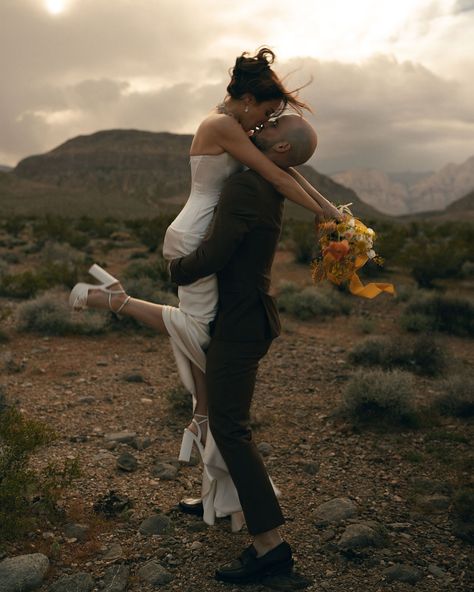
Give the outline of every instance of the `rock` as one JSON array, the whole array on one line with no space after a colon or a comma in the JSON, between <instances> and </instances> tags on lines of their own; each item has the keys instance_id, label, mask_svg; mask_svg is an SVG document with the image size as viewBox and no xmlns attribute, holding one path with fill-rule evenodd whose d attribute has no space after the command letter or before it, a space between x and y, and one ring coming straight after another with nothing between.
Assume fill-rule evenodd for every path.
<instances>
[{"instance_id":1,"label":"rock","mask_svg":"<svg viewBox=\"0 0 474 592\"><path fill-rule=\"evenodd\" d=\"M128 431L122 431L118 432L109 433L104 436L106 441L125 443L128 443L137 437L136 432Z\"/></svg>"},{"instance_id":2,"label":"rock","mask_svg":"<svg viewBox=\"0 0 474 592\"><path fill-rule=\"evenodd\" d=\"M126 592L130 570L130 569L127 565L120 564L109 567L105 572L103 580L104 587L102 588L102 592Z\"/></svg>"},{"instance_id":3,"label":"rock","mask_svg":"<svg viewBox=\"0 0 474 592\"><path fill-rule=\"evenodd\" d=\"M345 551L359 549L367 547L380 547L384 545L384 538L375 523L364 523L352 524L346 527L346 528L338 542L338 549Z\"/></svg>"},{"instance_id":4,"label":"rock","mask_svg":"<svg viewBox=\"0 0 474 592\"><path fill-rule=\"evenodd\" d=\"M95 402L96 400L97 399L93 396L82 396L77 399L78 403L83 404L90 404Z\"/></svg>"},{"instance_id":5,"label":"rock","mask_svg":"<svg viewBox=\"0 0 474 592\"><path fill-rule=\"evenodd\" d=\"M434 512L442 512L448 508L450 504L450 498L447 496L439 494L432 494L434 495L422 496L418 497L418 502L421 507L427 511Z\"/></svg>"},{"instance_id":6,"label":"rock","mask_svg":"<svg viewBox=\"0 0 474 592\"><path fill-rule=\"evenodd\" d=\"M445 571L434 564L429 564L428 567L428 571L434 576L440 579L445 579L449 576L448 575Z\"/></svg>"},{"instance_id":7,"label":"rock","mask_svg":"<svg viewBox=\"0 0 474 592\"><path fill-rule=\"evenodd\" d=\"M63 529L64 536L69 539L76 539L81 542L86 540L89 530L89 526L85 524L80 524L72 523L66 525Z\"/></svg>"},{"instance_id":8,"label":"rock","mask_svg":"<svg viewBox=\"0 0 474 592\"><path fill-rule=\"evenodd\" d=\"M142 522L139 528L140 533L148 536L151 535L157 535L164 534L168 533L171 529L172 525L170 518L166 516L161 514L157 514L146 519Z\"/></svg>"},{"instance_id":9,"label":"rock","mask_svg":"<svg viewBox=\"0 0 474 592\"><path fill-rule=\"evenodd\" d=\"M407 522L402 522L398 523L391 523L388 525L391 530L397 531L401 531L406 530L412 528L412 524Z\"/></svg>"},{"instance_id":10,"label":"rock","mask_svg":"<svg viewBox=\"0 0 474 592\"><path fill-rule=\"evenodd\" d=\"M303 471L307 473L307 474L314 475L318 473L320 468L320 464L317 462L303 462L302 467Z\"/></svg>"},{"instance_id":11,"label":"rock","mask_svg":"<svg viewBox=\"0 0 474 592\"><path fill-rule=\"evenodd\" d=\"M144 377L140 374L136 373L136 374L123 375L123 379L125 382L134 383L144 383L145 381Z\"/></svg>"},{"instance_id":12,"label":"rock","mask_svg":"<svg viewBox=\"0 0 474 592\"><path fill-rule=\"evenodd\" d=\"M388 582L391 582L395 580L414 585L422 578L422 573L416 568L412 566L400 564L396 564L386 569L382 572Z\"/></svg>"},{"instance_id":13,"label":"rock","mask_svg":"<svg viewBox=\"0 0 474 592\"><path fill-rule=\"evenodd\" d=\"M49 568L49 559L44 555L40 553L24 555L8 558L0 562L0 578L1 592L26 592L37 589L41 586Z\"/></svg>"},{"instance_id":14,"label":"rock","mask_svg":"<svg viewBox=\"0 0 474 592\"><path fill-rule=\"evenodd\" d=\"M257 446L257 448L261 455L265 457L270 455L273 449L272 445L266 442L262 441Z\"/></svg>"},{"instance_id":15,"label":"rock","mask_svg":"<svg viewBox=\"0 0 474 592\"><path fill-rule=\"evenodd\" d=\"M164 480L172 480L176 478L178 474L178 469L174 466L167 463L157 462L153 468L152 472L153 476L158 477Z\"/></svg>"},{"instance_id":16,"label":"rock","mask_svg":"<svg viewBox=\"0 0 474 592\"><path fill-rule=\"evenodd\" d=\"M135 449L140 451L145 449L149 447L152 443L152 440L148 437L137 437L130 441L129 444L131 446Z\"/></svg>"},{"instance_id":17,"label":"rock","mask_svg":"<svg viewBox=\"0 0 474 592\"><path fill-rule=\"evenodd\" d=\"M117 462L117 467L124 471L131 472L136 471L138 467L138 463L136 458L130 453L124 452L118 457Z\"/></svg>"},{"instance_id":18,"label":"rock","mask_svg":"<svg viewBox=\"0 0 474 592\"><path fill-rule=\"evenodd\" d=\"M128 497L117 495L115 491L111 490L108 493L100 497L93 506L94 512L103 514L107 517L113 517L132 507L132 501Z\"/></svg>"},{"instance_id":19,"label":"rock","mask_svg":"<svg viewBox=\"0 0 474 592\"><path fill-rule=\"evenodd\" d=\"M83 572L79 572L75 574L63 576L58 580L49 588L49 592L90 592L94 587L94 581L90 574Z\"/></svg>"},{"instance_id":20,"label":"rock","mask_svg":"<svg viewBox=\"0 0 474 592\"><path fill-rule=\"evenodd\" d=\"M319 505L316 509L316 525L336 524L347 518L357 515L357 507L349 498L335 498Z\"/></svg>"},{"instance_id":21,"label":"rock","mask_svg":"<svg viewBox=\"0 0 474 592\"><path fill-rule=\"evenodd\" d=\"M193 551L200 550L202 547L203 546L201 542L199 541L195 541L191 544L190 549Z\"/></svg>"},{"instance_id":22,"label":"rock","mask_svg":"<svg viewBox=\"0 0 474 592\"><path fill-rule=\"evenodd\" d=\"M112 561L116 561L118 559L123 559L124 555L123 550L120 544L116 543L114 543L106 550L103 556L103 560L108 562Z\"/></svg>"},{"instance_id":23,"label":"rock","mask_svg":"<svg viewBox=\"0 0 474 592\"><path fill-rule=\"evenodd\" d=\"M173 577L162 565L152 559L151 561L141 567L138 571L138 576L147 583L157 587L164 585L172 581Z\"/></svg>"}]
</instances>

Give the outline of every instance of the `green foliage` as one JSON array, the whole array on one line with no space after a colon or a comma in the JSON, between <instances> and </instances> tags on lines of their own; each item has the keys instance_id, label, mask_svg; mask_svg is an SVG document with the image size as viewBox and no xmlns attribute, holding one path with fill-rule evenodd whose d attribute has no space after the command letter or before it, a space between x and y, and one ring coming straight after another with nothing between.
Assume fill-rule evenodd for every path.
<instances>
[{"instance_id":1,"label":"green foliage","mask_svg":"<svg viewBox=\"0 0 474 592\"><path fill-rule=\"evenodd\" d=\"M87 335L103 333L106 329L106 320L102 315L89 311L84 311L78 319L74 319L65 300L59 293L47 293L32 301L21 304L17 311L17 330L25 332L33 332L48 335Z\"/></svg>"},{"instance_id":2,"label":"green foliage","mask_svg":"<svg viewBox=\"0 0 474 592\"><path fill-rule=\"evenodd\" d=\"M116 220L112 218L92 218L88 216L83 216L75 222L75 230L80 233L82 233L94 238L108 238L120 228L120 223Z\"/></svg>"},{"instance_id":3,"label":"green foliage","mask_svg":"<svg viewBox=\"0 0 474 592\"><path fill-rule=\"evenodd\" d=\"M0 296L15 298L31 298L41 291L59 285L71 287L77 282L79 271L78 265L73 262L46 262L34 271L26 271L16 274L8 274L0 276Z\"/></svg>"},{"instance_id":4,"label":"green foliage","mask_svg":"<svg viewBox=\"0 0 474 592\"><path fill-rule=\"evenodd\" d=\"M447 355L445 349L430 336L422 336L416 339L385 336L374 336L356 345L349 354L349 360L355 364L367 366L378 365L385 369L401 368L415 372L422 375L433 376L439 375L444 371L447 361Z\"/></svg>"},{"instance_id":5,"label":"green foliage","mask_svg":"<svg viewBox=\"0 0 474 592\"><path fill-rule=\"evenodd\" d=\"M414 395L414 387L412 377L408 374L399 370L395 370L387 372L380 370L367 370L356 373L348 383L343 395L342 406L342 412L356 425L390 427L404 426L409 427L417 427L420 421L417 411L413 405Z\"/></svg>"},{"instance_id":6,"label":"green foliage","mask_svg":"<svg viewBox=\"0 0 474 592\"><path fill-rule=\"evenodd\" d=\"M293 221L289 227L289 234L291 239L292 249L294 253L296 263L307 264L311 262L315 256L317 248L317 238L314 225L310 223Z\"/></svg>"},{"instance_id":7,"label":"green foliage","mask_svg":"<svg viewBox=\"0 0 474 592\"><path fill-rule=\"evenodd\" d=\"M72 480L78 476L78 462L66 462L63 467L50 464L41 471L36 472L29 468L30 457L36 450L50 443L55 437L54 432L47 426L35 420L25 418L17 409L7 404L4 392L0 392L0 522L3 526L0 530L0 542L14 539L22 535L42 518L51 519L54 515L56 503L63 489L70 484Z\"/></svg>"},{"instance_id":8,"label":"green foliage","mask_svg":"<svg viewBox=\"0 0 474 592\"><path fill-rule=\"evenodd\" d=\"M128 228L133 231L134 235L148 248L150 252L155 252L163 243L164 237L166 230L171 223L175 216L170 214L163 214L151 219L141 219L129 221L126 222Z\"/></svg>"},{"instance_id":9,"label":"green foliage","mask_svg":"<svg viewBox=\"0 0 474 592\"><path fill-rule=\"evenodd\" d=\"M342 294L332 288L310 287L305 288L299 292L296 285L291 283L286 283L280 289L277 301L279 310L285 312L292 314L301 320L308 320L314 318L323 318L327 316L334 316L340 314L349 314L350 310L350 304L347 298Z\"/></svg>"},{"instance_id":10,"label":"green foliage","mask_svg":"<svg viewBox=\"0 0 474 592\"><path fill-rule=\"evenodd\" d=\"M441 394L433 401L433 407L443 415L452 416L462 418L471 418L474 414L474 372L466 372L448 377L441 385Z\"/></svg>"},{"instance_id":11,"label":"green foliage","mask_svg":"<svg viewBox=\"0 0 474 592\"><path fill-rule=\"evenodd\" d=\"M129 264L124 273L125 278L137 279L148 278L152 280L163 290L173 290L173 285L170 280L170 276L168 268L168 263L162 256L156 256L152 259L147 259L146 261L136 260Z\"/></svg>"},{"instance_id":12,"label":"green foliage","mask_svg":"<svg viewBox=\"0 0 474 592\"><path fill-rule=\"evenodd\" d=\"M400 319L401 326L409 331L415 332L426 331L436 331L448 333L461 336L472 336L474 333L474 305L472 301L458 297L435 295L420 295L412 300L407 306Z\"/></svg>"},{"instance_id":13,"label":"green foliage","mask_svg":"<svg viewBox=\"0 0 474 592\"><path fill-rule=\"evenodd\" d=\"M3 227L7 233L15 237L18 237L20 233L24 230L27 222L25 218L21 216L12 216L3 222Z\"/></svg>"},{"instance_id":14,"label":"green foliage","mask_svg":"<svg viewBox=\"0 0 474 592\"><path fill-rule=\"evenodd\" d=\"M54 240L60 242L65 242L76 248L81 249L85 247L89 241L89 237L84 233L75 230L73 221L60 216L48 214L45 217L36 219L32 224L33 234L39 241Z\"/></svg>"}]
</instances>

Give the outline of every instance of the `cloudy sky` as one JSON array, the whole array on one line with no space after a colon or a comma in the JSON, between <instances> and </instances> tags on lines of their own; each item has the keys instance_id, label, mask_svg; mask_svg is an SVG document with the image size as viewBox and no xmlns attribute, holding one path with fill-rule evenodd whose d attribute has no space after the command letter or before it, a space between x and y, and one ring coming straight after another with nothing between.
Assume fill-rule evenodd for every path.
<instances>
[{"instance_id":1,"label":"cloudy sky","mask_svg":"<svg viewBox=\"0 0 474 592\"><path fill-rule=\"evenodd\" d=\"M273 48L277 55L276 72L287 77L287 87L296 87L312 78L313 82L301 91L301 97L313 107L311 119L318 131L319 145L313 165L326 174L353 167L373 167L388 171L434 170L449 162L460 163L474 153L474 0L245 0L0 0L0 61L2 76L0 96L0 164L14 165L25 156L49 150L71 137L101 129L120 128L193 133L204 114L224 97L230 68L238 54L265 44Z\"/></svg>"}]
</instances>

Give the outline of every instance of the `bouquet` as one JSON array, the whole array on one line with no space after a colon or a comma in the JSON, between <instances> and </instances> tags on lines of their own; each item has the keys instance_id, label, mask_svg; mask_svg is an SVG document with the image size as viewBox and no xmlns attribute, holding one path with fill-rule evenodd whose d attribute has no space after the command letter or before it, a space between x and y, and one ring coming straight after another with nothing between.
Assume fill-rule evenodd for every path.
<instances>
[{"instance_id":1,"label":"bouquet","mask_svg":"<svg viewBox=\"0 0 474 592\"><path fill-rule=\"evenodd\" d=\"M343 217L340 222L333 221L320 223L317 228L320 253L312 263L312 277L315 284L326 279L337 285L347 283L351 293L362 297L373 298L382 292L395 294L394 285L386 283L371 283L364 286L357 275L357 271L370 259L379 265L383 265L383 259L377 255L373 248L373 244L376 239L376 234L373 229L366 227L361 221L354 217L349 208L351 203L337 207Z\"/></svg>"}]
</instances>

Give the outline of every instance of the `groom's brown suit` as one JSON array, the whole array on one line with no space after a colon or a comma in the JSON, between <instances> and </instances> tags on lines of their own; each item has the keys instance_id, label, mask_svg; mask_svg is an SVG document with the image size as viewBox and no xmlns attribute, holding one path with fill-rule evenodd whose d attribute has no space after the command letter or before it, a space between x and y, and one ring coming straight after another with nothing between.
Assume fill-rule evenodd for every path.
<instances>
[{"instance_id":1,"label":"groom's brown suit","mask_svg":"<svg viewBox=\"0 0 474 592\"><path fill-rule=\"evenodd\" d=\"M281 229L283 198L272 186L255 172L248 170L230 177L224 186L210 231L199 248L188 256L172 261L170 267L172 280L180 285L190 284L202 277L218 273L219 305L217 316L211 328L212 339L207 354L206 378L208 393L209 425L215 440L237 489L249 532L254 535L280 526L285 521L261 457L252 439L249 415L259 361L267 352L272 340L280 334L280 322L275 302L269 293L271 267Z\"/></svg>"}]
</instances>

